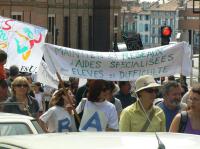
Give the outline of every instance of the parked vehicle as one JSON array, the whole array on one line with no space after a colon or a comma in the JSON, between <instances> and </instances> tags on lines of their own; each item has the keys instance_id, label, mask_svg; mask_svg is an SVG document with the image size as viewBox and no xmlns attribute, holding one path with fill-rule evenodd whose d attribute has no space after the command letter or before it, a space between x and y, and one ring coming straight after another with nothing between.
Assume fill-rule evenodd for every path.
<instances>
[{"instance_id":1,"label":"parked vehicle","mask_svg":"<svg viewBox=\"0 0 200 149\"><path fill-rule=\"evenodd\" d=\"M53 133L33 135L9 136L0 137L0 148L9 149L7 148L18 149L64 149L68 148L75 149L132 149L130 148L139 149L164 149L164 147L167 149L199 149L200 145L200 136L196 135L187 134L169 133L157 133L158 139L154 133L138 133L106 132L74 132L72 133Z\"/></svg>"},{"instance_id":2,"label":"parked vehicle","mask_svg":"<svg viewBox=\"0 0 200 149\"><path fill-rule=\"evenodd\" d=\"M33 117L22 115L17 114L7 113L0 112L0 136L18 135L31 134L35 134L44 133L44 132L37 122Z\"/></svg>"}]
</instances>

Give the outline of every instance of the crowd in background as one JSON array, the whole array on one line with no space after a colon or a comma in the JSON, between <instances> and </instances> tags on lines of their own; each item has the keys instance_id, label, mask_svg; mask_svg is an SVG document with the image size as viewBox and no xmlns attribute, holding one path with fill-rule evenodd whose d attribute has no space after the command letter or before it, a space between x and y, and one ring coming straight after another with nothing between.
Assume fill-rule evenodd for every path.
<instances>
[{"instance_id":1,"label":"crowd in background","mask_svg":"<svg viewBox=\"0 0 200 149\"><path fill-rule=\"evenodd\" d=\"M36 118L41 126L46 132L85 131L114 131L137 132L162 132L166 131L196 134L200 134L200 83L196 83L188 89L187 83L181 79L182 80L177 80L172 76L161 79L160 82L150 75L145 75L138 78L134 83L134 87L131 87L131 82L127 81L116 81L94 80L88 79L86 84L79 87L79 78L70 77L69 79L59 83L57 90L43 84L34 81L29 73L20 72L18 66L12 66L6 71L3 66L6 62L7 55L0 50L0 111L4 112L28 115Z\"/></svg>"}]
</instances>

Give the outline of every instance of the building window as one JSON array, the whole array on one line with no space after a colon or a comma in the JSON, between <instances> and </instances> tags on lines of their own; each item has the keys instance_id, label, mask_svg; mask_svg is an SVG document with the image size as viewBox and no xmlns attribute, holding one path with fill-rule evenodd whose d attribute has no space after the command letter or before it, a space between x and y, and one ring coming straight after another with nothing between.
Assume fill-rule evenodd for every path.
<instances>
[{"instance_id":1,"label":"building window","mask_svg":"<svg viewBox=\"0 0 200 149\"><path fill-rule=\"evenodd\" d=\"M153 24L155 24L155 18L152 19Z\"/></svg>"},{"instance_id":2,"label":"building window","mask_svg":"<svg viewBox=\"0 0 200 149\"><path fill-rule=\"evenodd\" d=\"M78 24L77 33L77 37L78 49L82 49L82 17L80 16L78 16Z\"/></svg>"},{"instance_id":3,"label":"building window","mask_svg":"<svg viewBox=\"0 0 200 149\"><path fill-rule=\"evenodd\" d=\"M145 35L145 43L148 43L148 35Z\"/></svg>"},{"instance_id":4,"label":"building window","mask_svg":"<svg viewBox=\"0 0 200 149\"><path fill-rule=\"evenodd\" d=\"M64 46L66 47L70 47L70 26L69 23L70 25L69 21L70 21L68 16L65 16L64 19Z\"/></svg>"},{"instance_id":5,"label":"building window","mask_svg":"<svg viewBox=\"0 0 200 149\"><path fill-rule=\"evenodd\" d=\"M152 37L152 43L155 44L155 37Z\"/></svg>"},{"instance_id":6,"label":"building window","mask_svg":"<svg viewBox=\"0 0 200 149\"><path fill-rule=\"evenodd\" d=\"M149 31L148 26L148 24L145 24L145 30L146 32Z\"/></svg>"},{"instance_id":7,"label":"building window","mask_svg":"<svg viewBox=\"0 0 200 149\"><path fill-rule=\"evenodd\" d=\"M158 20L158 25L161 25L162 22L160 17Z\"/></svg>"},{"instance_id":8,"label":"building window","mask_svg":"<svg viewBox=\"0 0 200 149\"><path fill-rule=\"evenodd\" d=\"M54 34L55 30L54 32L55 24L55 15L48 15L48 30L51 34L52 33L53 36Z\"/></svg>"},{"instance_id":9,"label":"building window","mask_svg":"<svg viewBox=\"0 0 200 149\"><path fill-rule=\"evenodd\" d=\"M11 15L12 19L13 19L20 21L24 21L22 19L23 13L21 12L12 12Z\"/></svg>"},{"instance_id":10,"label":"building window","mask_svg":"<svg viewBox=\"0 0 200 149\"><path fill-rule=\"evenodd\" d=\"M136 32L136 27L134 22L132 25L132 31Z\"/></svg>"},{"instance_id":11,"label":"building window","mask_svg":"<svg viewBox=\"0 0 200 149\"><path fill-rule=\"evenodd\" d=\"M149 16L147 15L145 15L145 20L149 20Z\"/></svg>"},{"instance_id":12,"label":"building window","mask_svg":"<svg viewBox=\"0 0 200 149\"><path fill-rule=\"evenodd\" d=\"M152 34L155 34L155 27L153 27L152 30Z\"/></svg>"}]
</instances>

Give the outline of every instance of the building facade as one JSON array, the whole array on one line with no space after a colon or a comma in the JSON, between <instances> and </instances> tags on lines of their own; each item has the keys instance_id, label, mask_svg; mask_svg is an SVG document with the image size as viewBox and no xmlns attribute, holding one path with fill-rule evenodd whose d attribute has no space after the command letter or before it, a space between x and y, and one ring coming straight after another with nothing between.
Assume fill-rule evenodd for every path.
<instances>
[{"instance_id":1,"label":"building facade","mask_svg":"<svg viewBox=\"0 0 200 149\"><path fill-rule=\"evenodd\" d=\"M179 11L179 22L178 26L180 34L181 32L181 36L180 40L185 41L187 41L192 45L193 49L193 53L195 54L199 53L200 48L200 8L199 3L195 3L194 7L199 9L197 10L199 13L194 13L193 10L193 2L192 0L185 2L184 0L180 0ZM195 6L196 5L198 6Z\"/></svg>"},{"instance_id":2,"label":"building facade","mask_svg":"<svg viewBox=\"0 0 200 149\"><path fill-rule=\"evenodd\" d=\"M151 28L150 32L151 38L150 40L152 48L153 47L160 46L161 44L161 26L165 26L166 25L171 27L172 31L172 33L170 41L174 41L176 40L176 36L178 32L178 15L177 11L178 7L178 1L176 0L172 0L167 3L163 4L161 4L155 3L155 4L151 6L149 10L151 11L151 19L150 24L151 24L150 28Z\"/></svg>"},{"instance_id":3,"label":"building facade","mask_svg":"<svg viewBox=\"0 0 200 149\"><path fill-rule=\"evenodd\" d=\"M114 39L119 40L121 39L120 20L120 14L121 0L0 0L0 12L1 16L7 17L15 19L36 25L47 28L48 32L46 42L55 44L67 47L97 51L107 51L112 48L113 43Z\"/></svg>"}]
</instances>

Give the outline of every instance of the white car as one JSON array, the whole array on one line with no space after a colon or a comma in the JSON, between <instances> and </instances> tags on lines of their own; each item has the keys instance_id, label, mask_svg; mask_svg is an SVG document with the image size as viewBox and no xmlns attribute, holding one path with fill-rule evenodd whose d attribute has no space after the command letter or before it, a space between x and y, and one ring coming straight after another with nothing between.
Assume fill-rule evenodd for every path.
<instances>
[{"instance_id":1,"label":"white car","mask_svg":"<svg viewBox=\"0 0 200 149\"><path fill-rule=\"evenodd\" d=\"M137 133L109 132L74 132L72 133L52 133L46 134L30 135L12 136L8 136L0 137L0 148L5 149L45 149L103 149L165 149L163 148L170 149L200 149L200 136L196 135L185 134L171 133L157 133L158 139L154 133L140 133L142 132Z\"/></svg>"},{"instance_id":2,"label":"white car","mask_svg":"<svg viewBox=\"0 0 200 149\"><path fill-rule=\"evenodd\" d=\"M44 133L44 132L37 122L33 117L22 115L17 114L7 113L0 112L0 136L16 135L29 134L35 134Z\"/></svg>"}]
</instances>

